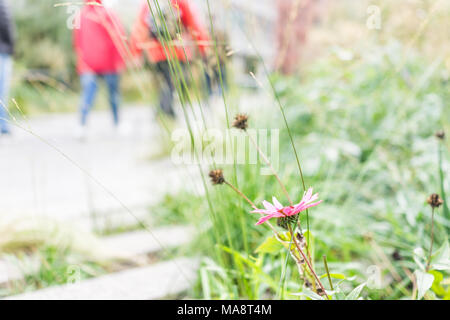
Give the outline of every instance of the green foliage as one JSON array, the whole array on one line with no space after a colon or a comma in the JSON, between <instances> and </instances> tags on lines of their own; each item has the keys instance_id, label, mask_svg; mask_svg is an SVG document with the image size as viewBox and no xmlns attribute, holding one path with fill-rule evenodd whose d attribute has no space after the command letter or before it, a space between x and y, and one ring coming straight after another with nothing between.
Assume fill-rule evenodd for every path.
<instances>
[{"instance_id":1,"label":"green foliage","mask_svg":"<svg viewBox=\"0 0 450 320\"><path fill-rule=\"evenodd\" d=\"M419 300L423 298L425 294L431 287L434 281L434 276L431 274L418 270L416 270L414 274L415 275L418 289L418 295L417 297Z\"/></svg>"},{"instance_id":2,"label":"green foliage","mask_svg":"<svg viewBox=\"0 0 450 320\"><path fill-rule=\"evenodd\" d=\"M70 251L70 248L64 248L52 246L49 246L39 249L38 256L40 260L40 266L37 272L26 275L25 280L26 283L36 288L40 288L58 284L74 283L90 277L97 276L105 272L99 265L88 262L80 262L79 258Z\"/></svg>"},{"instance_id":3,"label":"green foliage","mask_svg":"<svg viewBox=\"0 0 450 320\"><path fill-rule=\"evenodd\" d=\"M346 300L357 300L360 296L362 291L366 285L366 283L363 283L359 285L354 289L346 296Z\"/></svg>"},{"instance_id":4,"label":"green foliage","mask_svg":"<svg viewBox=\"0 0 450 320\"><path fill-rule=\"evenodd\" d=\"M11 283L9 289L0 291L0 296L7 295L18 294L27 291L31 291L40 289L55 285L59 285L78 282L85 279L98 276L107 273L107 269L99 263L93 262L85 255L78 252L69 246L59 245L44 245L38 247L36 251L31 254L27 254L16 252L16 256L11 256L9 260L17 265L21 270L24 275L23 279L17 280Z\"/></svg>"},{"instance_id":5,"label":"green foliage","mask_svg":"<svg viewBox=\"0 0 450 320\"><path fill-rule=\"evenodd\" d=\"M283 249L284 246L273 236L271 236L266 239L255 251L257 253L262 254L266 253L267 254L279 254L281 249Z\"/></svg>"},{"instance_id":6,"label":"green foliage","mask_svg":"<svg viewBox=\"0 0 450 320\"><path fill-rule=\"evenodd\" d=\"M167 194L162 201L163 205L158 204L150 209L152 216L153 223L157 225L171 225L184 224L190 221L189 217L186 216L186 212L190 212L193 216L192 218L195 219L200 218L199 215L205 208L201 201L197 202L192 201L192 195L182 192L176 195ZM181 203L185 204L180 206Z\"/></svg>"},{"instance_id":7,"label":"green foliage","mask_svg":"<svg viewBox=\"0 0 450 320\"><path fill-rule=\"evenodd\" d=\"M413 296L411 280L405 270L411 273L417 268L413 258L415 248L422 248L425 253L430 243L430 229L431 211L425 201L430 193L450 188L448 177L441 181L438 166L448 166L448 153L443 151L442 164L437 161L437 140L433 137L436 130L450 127L448 87L421 57L413 53L408 56L399 70L393 67L400 59L401 48L396 43L382 47L375 47L368 53L359 53L352 63L332 57L319 61L310 67L301 82L296 78L274 77L275 87L280 96L299 151L307 185L319 192L324 203L310 211L311 232L314 236L314 259L319 275L325 274L321 261L322 255L327 255L331 274L346 275L346 280L334 295L334 299L386 299L409 298ZM265 277L258 277L261 286L268 288L265 297L293 297L282 293L302 292L310 298L297 275L295 263L289 259L285 270L286 254L277 240L268 236L272 232L262 226L255 227L256 216L248 212L252 209L226 186L217 186L208 193L214 210L210 210L205 197L191 197L191 203L204 202L195 222L202 227L202 252L215 260L215 267L202 269L203 279L208 278L208 297L252 298L261 297L261 290L255 292L252 275L256 266L242 261L243 257L260 261L263 266L257 266L273 279L278 279L285 273L287 281L274 290ZM282 195L273 177L260 176L258 166L237 166L237 187L258 205L264 199ZM283 129L280 141L281 176L291 195L297 199L303 191L299 181L294 158L287 134ZM439 223L435 231L435 243L442 245L447 238L444 226L450 225L450 221L438 210ZM368 277L367 270L372 264L380 269L380 288L365 284ZM273 110L267 123L283 123L278 110ZM431 285L426 274L420 294L424 294ZM225 168L225 176L234 181L233 168ZM192 210L175 210L188 218ZM301 214L301 225L306 226L305 214ZM398 251L400 258L390 257ZM259 117L255 114L250 114L250 119ZM198 296L203 296L199 287Z\"/></svg>"},{"instance_id":8,"label":"green foliage","mask_svg":"<svg viewBox=\"0 0 450 320\"><path fill-rule=\"evenodd\" d=\"M75 69L66 67L73 65L74 59L73 55L71 30L67 27L66 22L69 16L66 12L66 7L54 7L54 1L26 1L26 3L17 0L13 7L15 19L17 27L17 42L16 59L22 64L31 69L46 69L58 74L67 76L67 74L61 74L61 72L67 72Z\"/></svg>"}]
</instances>

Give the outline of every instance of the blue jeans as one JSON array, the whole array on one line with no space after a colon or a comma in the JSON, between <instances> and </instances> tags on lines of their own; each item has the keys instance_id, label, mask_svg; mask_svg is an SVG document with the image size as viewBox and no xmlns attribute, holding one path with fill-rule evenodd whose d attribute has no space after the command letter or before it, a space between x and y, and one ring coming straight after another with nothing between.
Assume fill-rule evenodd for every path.
<instances>
[{"instance_id":1,"label":"blue jeans","mask_svg":"<svg viewBox=\"0 0 450 320\"><path fill-rule=\"evenodd\" d=\"M0 54L0 134L5 134L9 133L8 117L8 113L7 109L8 105L8 97L10 82L12 71L12 59L10 55Z\"/></svg>"},{"instance_id":2,"label":"blue jeans","mask_svg":"<svg viewBox=\"0 0 450 320\"><path fill-rule=\"evenodd\" d=\"M81 118L81 122L82 126L85 126L87 122L87 117L94 103L94 102L98 87L97 84L97 79L102 77L105 81L108 89L109 96L109 100L111 108L113 115L114 124L118 126L119 120L119 110L120 95L119 91L120 75L116 73L106 74L100 74L86 73L81 75L80 79L82 88L82 99L80 108Z\"/></svg>"}]
</instances>

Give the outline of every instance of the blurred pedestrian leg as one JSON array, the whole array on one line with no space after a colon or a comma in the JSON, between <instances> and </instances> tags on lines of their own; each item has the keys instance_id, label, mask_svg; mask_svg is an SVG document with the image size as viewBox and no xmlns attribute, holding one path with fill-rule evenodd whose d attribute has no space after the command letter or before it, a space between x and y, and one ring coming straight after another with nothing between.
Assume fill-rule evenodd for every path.
<instances>
[{"instance_id":1,"label":"blurred pedestrian leg","mask_svg":"<svg viewBox=\"0 0 450 320\"><path fill-rule=\"evenodd\" d=\"M120 76L117 74L112 74L98 75L91 73L85 73L80 76L82 89L82 100L80 108L81 118L81 123L84 127L87 123L87 118L89 113L93 106L98 89L98 84L97 84L99 77L104 79L108 89L109 101L113 117L114 124L117 126L119 123L119 111L118 113L120 98L119 88Z\"/></svg>"},{"instance_id":2,"label":"blurred pedestrian leg","mask_svg":"<svg viewBox=\"0 0 450 320\"><path fill-rule=\"evenodd\" d=\"M182 92L177 93L185 95L188 89L183 86L174 86L182 82L189 83L182 71L178 73L171 72L170 64L174 65L176 70L183 69L183 65L189 61L192 61L197 51L204 57L209 43L209 38L206 27L200 21L200 13L192 0L167 0L161 1L149 0L142 0L142 6L133 28L132 35L132 52L136 58L141 58L144 52L148 60L153 65L158 78L163 79L159 94L159 104L162 112L174 118L175 113L173 104L175 89L179 87Z\"/></svg>"},{"instance_id":3,"label":"blurred pedestrian leg","mask_svg":"<svg viewBox=\"0 0 450 320\"><path fill-rule=\"evenodd\" d=\"M4 0L0 0L0 134L6 134L10 133L8 122L8 98L12 68L12 56L14 52L14 28L11 16Z\"/></svg>"},{"instance_id":4,"label":"blurred pedestrian leg","mask_svg":"<svg viewBox=\"0 0 450 320\"><path fill-rule=\"evenodd\" d=\"M223 91L227 89L228 87L227 71L225 63L220 63L220 74L218 67L213 68L215 69L210 68L205 71L205 79L207 92L209 96L217 95L221 95ZM223 89L221 83L221 82L223 82ZM217 90L213 90L216 86Z\"/></svg>"},{"instance_id":5,"label":"blurred pedestrian leg","mask_svg":"<svg viewBox=\"0 0 450 320\"><path fill-rule=\"evenodd\" d=\"M1 134L7 134L10 132L8 122L8 97L9 87L12 70L12 60L11 56L4 54L0 54L0 130Z\"/></svg>"},{"instance_id":6,"label":"blurred pedestrian leg","mask_svg":"<svg viewBox=\"0 0 450 320\"><path fill-rule=\"evenodd\" d=\"M82 89L82 100L80 108L81 118L81 123L84 127L86 125L87 119L89 112L93 105L97 91L97 78L95 74L89 73L85 73L80 76L81 83Z\"/></svg>"},{"instance_id":7,"label":"blurred pedestrian leg","mask_svg":"<svg viewBox=\"0 0 450 320\"><path fill-rule=\"evenodd\" d=\"M108 89L109 101L113 117L114 124L117 126L119 123L119 114L120 92L120 76L121 75L117 74L112 73L114 74L105 74L103 77L106 83Z\"/></svg>"},{"instance_id":8,"label":"blurred pedestrian leg","mask_svg":"<svg viewBox=\"0 0 450 320\"><path fill-rule=\"evenodd\" d=\"M174 98L174 93L175 89L170 72L170 67L168 61L161 61L155 64L156 70L159 75L164 80L161 82L160 95L160 107L163 112L172 117L175 117L175 114L173 106Z\"/></svg>"}]
</instances>

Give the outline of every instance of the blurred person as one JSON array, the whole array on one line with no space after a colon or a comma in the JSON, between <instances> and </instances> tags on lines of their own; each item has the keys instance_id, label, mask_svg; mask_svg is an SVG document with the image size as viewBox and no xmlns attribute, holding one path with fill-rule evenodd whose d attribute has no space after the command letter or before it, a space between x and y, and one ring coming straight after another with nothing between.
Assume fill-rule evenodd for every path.
<instances>
[{"instance_id":1,"label":"blurred person","mask_svg":"<svg viewBox=\"0 0 450 320\"><path fill-rule=\"evenodd\" d=\"M156 73L161 80L161 84L159 102L161 110L167 115L175 118L175 112L173 107L175 86L168 57L172 60L177 60L182 63L192 60L196 46L199 50L201 55L205 57L209 39L206 28L201 23L197 11L191 0L158 0L159 10L155 5L155 0L144 0L143 4L132 32L132 45L135 55L140 56L144 51L150 63L154 65ZM161 37L165 40L168 34L172 41L163 45L160 41ZM150 10L149 3L152 5L152 11ZM181 35L178 34L181 29Z\"/></svg>"},{"instance_id":2,"label":"blurred person","mask_svg":"<svg viewBox=\"0 0 450 320\"><path fill-rule=\"evenodd\" d=\"M307 35L311 26L315 19L316 7L319 1L317 0L277 0L278 19L277 22L277 46L278 44L275 66L276 70L287 75L292 74L297 71L300 63L301 53L305 46Z\"/></svg>"},{"instance_id":3,"label":"blurred person","mask_svg":"<svg viewBox=\"0 0 450 320\"><path fill-rule=\"evenodd\" d=\"M10 130L8 124L8 95L12 70L12 56L14 52L14 28L12 18L8 8L4 0L0 0L0 134L3 135L9 134Z\"/></svg>"},{"instance_id":4,"label":"blurred person","mask_svg":"<svg viewBox=\"0 0 450 320\"><path fill-rule=\"evenodd\" d=\"M100 78L104 80L108 89L110 103L115 127L119 125L120 81L120 74L125 66L126 47L124 42L125 40L125 30L117 17L108 9L104 7L101 0L85 0L85 4L80 14L80 21L79 28L74 28L74 46L77 57L77 70L80 76L82 91L82 95L80 107L81 119L81 128L80 137L84 137L88 114L93 106L98 87L96 82Z\"/></svg>"}]
</instances>

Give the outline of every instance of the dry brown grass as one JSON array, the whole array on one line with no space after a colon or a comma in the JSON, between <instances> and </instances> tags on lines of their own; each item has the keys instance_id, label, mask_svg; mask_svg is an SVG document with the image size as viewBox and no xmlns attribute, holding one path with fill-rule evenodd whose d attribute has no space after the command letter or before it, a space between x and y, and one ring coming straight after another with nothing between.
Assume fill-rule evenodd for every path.
<instances>
[{"instance_id":1,"label":"dry brown grass","mask_svg":"<svg viewBox=\"0 0 450 320\"><path fill-rule=\"evenodd\" d=\"M385 0L372 1L366 0L355 1L351 0L342 0L336 1L326 0L321 8L319 16L320 22L314 26L309 35L309 42L304 59L316 59L318 55L325 54L334 46L338 46L348 49L375 44L383 44L393 40L399 41L407 47L418 51L431 58L439 54L450 60L450 43L449 39L450 21L450 2L445 0L428 1L416 0L403 0L399 1ZM382 23L380 30L370 30L366 25L368 16L367 10L370 5L380 6Z\"/></svg>"}]
</instances>

